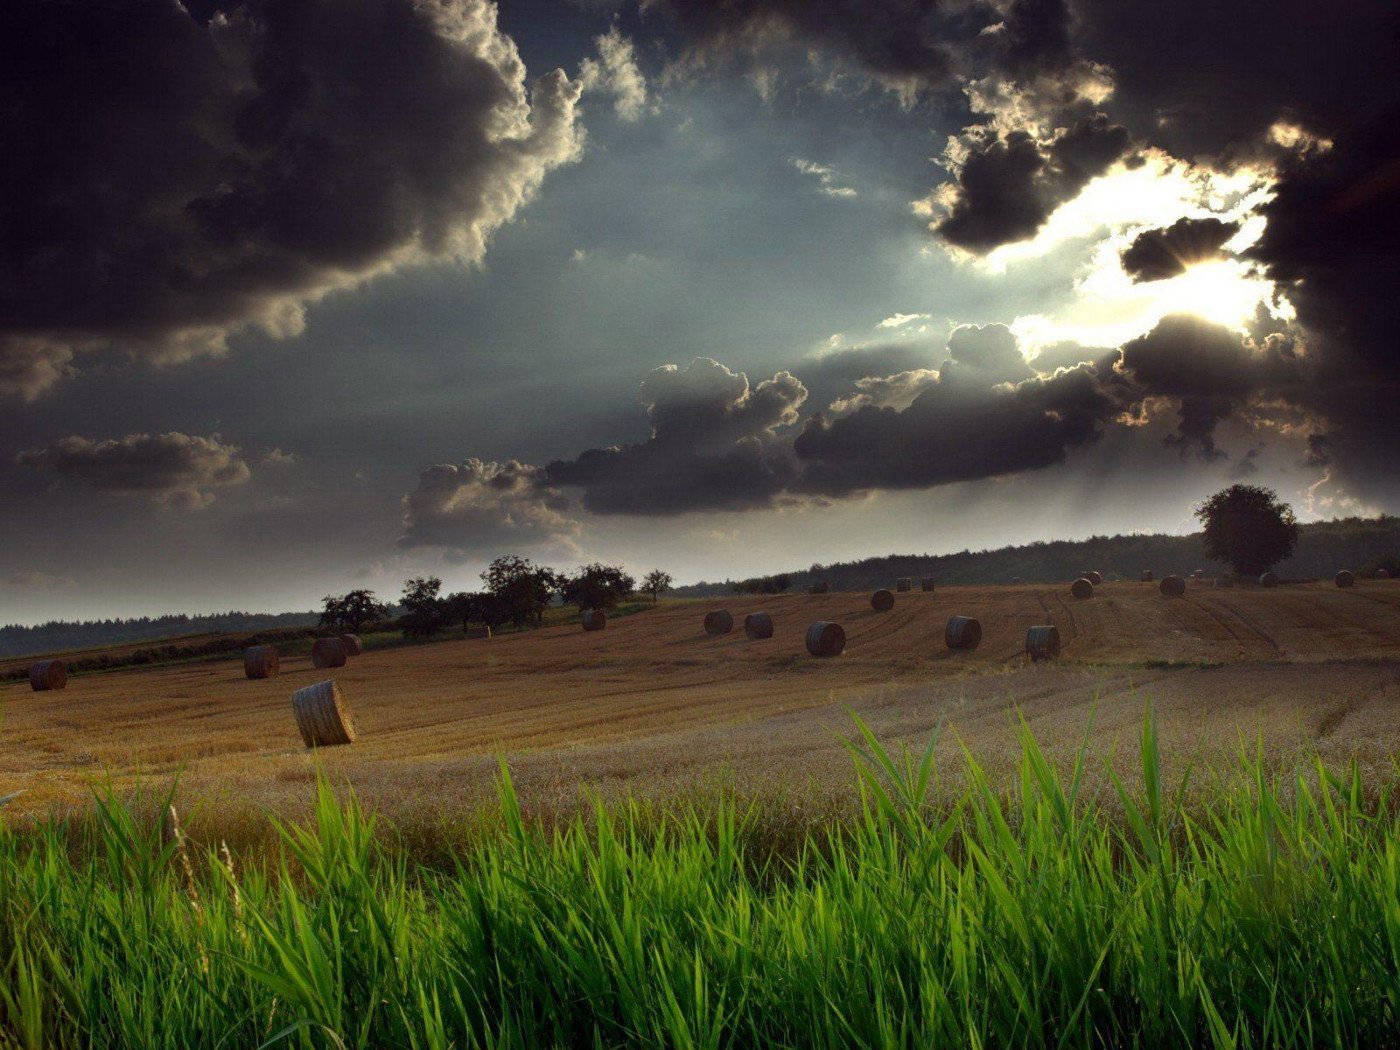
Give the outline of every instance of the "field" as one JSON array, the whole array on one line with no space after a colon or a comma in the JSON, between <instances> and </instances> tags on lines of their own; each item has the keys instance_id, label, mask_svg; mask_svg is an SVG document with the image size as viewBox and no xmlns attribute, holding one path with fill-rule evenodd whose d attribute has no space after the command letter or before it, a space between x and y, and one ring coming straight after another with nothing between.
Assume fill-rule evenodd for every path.
<instances>
[{"instance_id":1,"label":"field","mask_svg":"<svg viewBox=\"0 0 1400 1050\"><path fill-rule=\"evenodd\" d=\"M34 693L23 683L0 689L0 794L22 791L9 812L34 812L90 800L94 786L161 785L178 773L183 797L215 805L304 810L318 771L353 785L364 801L390 811L468 802L492 795L498 756L508 757L521 794L531 805L569 805L583 786L608 796L635 791L664 794L716 783L752 791L791 789L808 799L849 792L849 710L860 714L885 741L921 740L943 725L945 755L963 742L994 769L1011 763L1018 715L1057 763L1073 753L1092 722L1090 754L1109 755L1132 739L1152 703L1170 767L1213 762L1261 742L1273 762L1313 751L1388 771L1400 728L1400 581L1362 581L1349 591L1314 582L1270 590L1193 587L1183 600L1162 599L1153 584L1108 583L1090 601L1075 602L1064 587L963 587L899 595L893 612L873 613L864 593L667 602L588 634L573 623L512 635L368 651L337 672L317 672L303 655L287 658L277 678L248 682L236 660L75 676L63 692ZM362 734L356 745L307 754L290 717L290 691L330 674L340 683ZM721 604L736 615L768 609L777 621L773 639L750 642L741 630L713 639L700 628L704 611ZM805 628L817 619L838 619L849 633L845 655L815 660L802 647ZM1021 650L1026 626L1057 623L1065 650L1056 664L1029 665ZM952 612L978 616L985 636L975 654L953 654L943 646L943 624Z\"/></svg>"},{"instance_id":2,"label":"field","mask_svg":"<svg viewBox=\"0 0 1400 1050\"><path fill-rule=\"evenodd\" d=\"M886 614L855 593L725 601L735 616L764 607L778 623L772 640L705 636L700 621L713 602L670 601L587 634L574 623L491 639L371 649L338 672L316 671L294 655L275 679L247 682L235 660L76 676L61 693L4 690L0 793L20 791L0 820L0 1047L206 1048L727 1047L1396 1047L1400 1021L1400 807L1395 761L1400 724L1400 586L1368 581L1347 592L1314 583L1269 590L1196 587L1182 600L1161 599L1154 586L1114 582L1076 603L1059 587L958 588L902 595ZM307 754L294 731L288 694L331 672L346 692L363 736L352 746ZM847 625L847 653L824 661L804 653L805 626L824 617ZM1021 650L1027 625L1058 624L1065 650L1056 663L1029 665ZM986 633L974 654L950 654L941 634L951 612L979 616ZM175 774L185 832L162 817Z\"/></svg>"}]
</instances>

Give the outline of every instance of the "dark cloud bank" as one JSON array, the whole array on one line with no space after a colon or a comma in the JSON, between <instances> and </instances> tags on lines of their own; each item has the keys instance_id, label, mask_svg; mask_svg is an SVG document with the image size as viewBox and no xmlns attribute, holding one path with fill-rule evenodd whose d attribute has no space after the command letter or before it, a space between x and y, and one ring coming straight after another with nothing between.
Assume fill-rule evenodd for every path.
<instances>
[{"instance_id":1,"label":"dark cloud bank","mask_svg":"<svg viewBox=\"0 0 1400 1050\"><path fill-rule=\"evenodd\" d=\"M1389 408L1400 388L1400 354L1393 303L1400 277L1400 116L1393 69L1400 18L1393 4L1364 0L1342 12L1304 4L1162 5L1142 0L1033 0L963 5L901 0L862 3L783 0L652 0L643 7L679 37L683 68L694 71L737 61L755 68L806 52L904 96L965 94L970 122L946 152L951 181L929 196L930 228L945 243L976 254L1034 235L1054 209L1116 163L1134 165L1148 148L1223 172L1245 163L1276 171L1276 196L1262 207L1267 232L1242 258L1272 279L1297 311L1296 323L1261 317L1243 334L1188 316L1171 316L1119 348L1052 347L1028 365L1004 326L958 329L943 354L910 359L907 347L883 363L878 348L793 368L757 385L708 359L653 375L642 389L653 436L641 444L590 451L540 468L534 479L539 500L578 497L575 510L646 515L756 507L998 476L1057 464L1113 428L1164 418L1175 422L1168 441L1186 456L1218 461L1217 430L1230 417L1302 436L1311 466L1330 469L1364 495L1395 496L1387 471L1400 453L1400 434ZM1142 231L1123 253L1123 269L1137 282L1171 278L1196 263L1222 257L1237 223L1185 215L1162 229ZM431 524L409 514L405 542L415 542ZM1254 446L1235 469L1248 473L1260 449Z\"/></svg>"},{"instance_id":2,"label":"dark cloud bank","mask_svg":"<svg viewBox=\"0 0 1400 1050\"><path fill-rule=\"evenodd\" d=\"M944 243L977 255L1030 236L1093 178L1152 149L1219 170L1260 163L1278 172L1264 235L1242 257L1274 281L1297 310L1296 324L1261 322L1245 335L1179 316L1116 349L1055 348L1028 366L1004 327L962 328L936 353L882 347L805 364L756 383L707 358L654 371L641 388L651 437L541 465L470 461L430 468L404 502L404 545L460 546L508 535L564 543L578 531L576 513L653 515L756 508L1001 475L1061 462L1110 428L1171 414L1182 454L1217 460L1216 429L1235 414L1277 415L1305 433L1311 461L1364 490L1387 491L1400 443L1391 407L1400 388L1394 295L1400 275L1400 117L1393 67L1400 16L1392 0L1356 0L1343 10L1299 2L1168 5L1149 0L727 0L646 0L644 15L692 71L740 61L755 69L793 56L898 93L962 106L968 122L944 155L950 179L928 197L930 230ZM0 12L0 147L0 394L36 396L89 349L114 346L151 361L222 352L230 335L251 326L279 336L300 331L307 303L391 269L437 258L479 262L491 232L510 219L550 170L578 155L577 85L557 70L527 87L526 69L482 0L97 0L14 0ZM199 506L248 467L218 439L166 433L100 441L74 437L22 454L23 463L65 482L143 492ZM1189 217L1136 237L1122 262L1136 280L1160 280L1219 253L1235 229L1219 220Z\"/></svg>"},{"instance_id":3,"label":"dark cloud bank","mask_svg":"<svg viewBox=\"0 0 1400 1050\"><path fill-rule=\"evenodd\" d=\"M479 464L425 470L417 490L405 499L405 546L434 545L469 547L513 533L523 542L559 539L578 531L578 513L666 516L696 511L734 511L845 498L878 489L911 489L999 476L1056 465L1115 426L1132 426L1172 405L1177 425L1167 440L1186 454L1209 461L1223 457L1213 438L1221 421L1250 402L1288 396L1302 383L1307 365L1287 339L1243 340L1231 330L1191 317L1172 315L1144 336L1111 351L1064 345L1028 364L1005 325L965 326L952 332L941 359L925 350L924 367L845 381L844 396L803 415L810 398L804 372L829 385L850 357L867 368L883 356L897 364L908 363L908 347L842 352L755 383L708 358L655 370L641 386L652 434L644 443L587 450L575 458L537 466ZM500 471L512 478L500 500L481 488L480 476Z\"/></svg>"},{"instance_id":4,"label":"dark cloud bank","mask_svg":"<svg viewBox=\"0 0 1400 1050\"><path fill-rule=\"evenodd\" d=\"M185 509L200 509L212 502L217 489L246 484L252 473L239 448L221 440L218 435L198 436L170 432L161 434L132 434L119 439L96 441L80 436L69 436L44 447L21 451L16 461L60 482L103 491L147 495L157 502Z\"/></svg>"},{"instance_id":5,"label":"dark cloud bank","mask_svg":"<svg viewBox=\"0 0 1400 1050\"><path fill-rule=\"evenodd\" d=\"M0 395L34 396L56 381L83 350L113 346L154 361L223 352L229 335L251 325L278 337L300 332L307 303L391 268L438 257L478 262L490 233L514 214L550 169L573 158L581 142L574 111L580 87L556 70L526 88L526 72L512 41L497 30L494 6L477 0L187 0L9 0L0 15L0 152Z\"/></svg>"}]
</instances>

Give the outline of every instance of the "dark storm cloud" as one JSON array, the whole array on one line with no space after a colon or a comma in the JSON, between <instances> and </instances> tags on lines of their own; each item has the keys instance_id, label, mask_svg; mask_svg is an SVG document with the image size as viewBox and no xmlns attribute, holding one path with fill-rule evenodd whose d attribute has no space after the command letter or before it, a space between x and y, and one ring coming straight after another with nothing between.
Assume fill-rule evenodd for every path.
<instances>
[{"instance_id":1,"label":"dark storm cloud","mask_svg":"<svg viewBox=\"0 0 1400 1050\"><path fill-rule=\"evenodd\" d=\"M1041 468L1064 460L1069 450L1093 441L1119 407L1100 382L1097 368L1088 364L1040 377L1026 363L1011 332L1003 325L962 326L948 338L948 357L934 377L923 377L918 393L904 409L872 402L832 419L820 414L810 418L793 444L803 468L796 490L840 497L877 488L920 488ZM866 390L876 388L866 379Z\"/></svg>"},{"instance_id":2,"label":"dark storm cloud","mask_svg":"<svg viewBox=\"0 0 1400 1050\"><path fill-rule=\"evenodd\" d=\"M414 491L405 497L401 547L439 546L462 551L485 551L504 544L567 547L580 529L578 512L664 516L699 510L743 510L772 505L793 480L795 468L790 446L779 439L779 432L795 423L808 391L787 371L751 386L746 375L702 357L683 368L668 364L649 373L640 386L652 433L643 443L586 450L574 459L554 461L543 467L515 462L500 464L470 460L461 466L439 465L424 470ZM564 490L579 492L578 504Z\"/></svg>"},{"instance_id":3,"label":"dark storm cloud","mask_svg":"<svg viewBox=\"0 0 1400 1050\"><path fill-rule=\"evenodd\" d=\"M825 54L905 91L946 89L951 81L967 91L973 122L953 141L947 154L950 179L925 202L941 238L975 254L1033 236L1050 213L1120 157L1131 163L1128 142L1225 172L1246 164L1275 167L1274 198L1259 209L1268 220L1263 236L1244 256L1277 282L1298 313L1291 335L1305 349L1308 383L1289 385L1277 398L1281 415L1309 417L1330 442L1333 475L1394 497L1393 462L1400 453L1400 424L1376 405L1393 403L1400 390L1400 351L1393 302L1400 257L1400 102L1394 70L1400 47L1400 9L1390 0L1357 0L1340 11L1299 0L1256 0L1182 7L1149 0L1082 0L950 5L940 14L933 3L852 4L842 0L757 0L715 5L669 2L681 30L710 51L744 34L751 50L776 41ZM1180 261L1219 251L1227 223L1212 229L1188 220L1146 235L1126 253L1125 266L1139 280L1173 275ZM1185 447L1210 457L1215 424L1240 404L1235 390L1185 395L1179 437Z\"/></svg>"},{"instance_id":4,"label":"dark storm cloud","mask_svg":"<svg viewBox=\"0 0 1400 1050\"><path fill-rule=\"evenodd\" d=\"M112 345L158 361L220 352L229 334L251 324L279 337L300 331L305 303L395 267L432 258L478 261L491 232L512 217L550 169L576 156L581 137L573 119L579 87L557 70L525 88L525 70L511 40L497 31L494 6L479 0L205 0L182 6L172 0L12 0L0 16L0 146L7 159L0 172L0 392L32 396L56 380L80 350Z\"/></svg>"},{"instance_id":5,"label":"dark storm cloud","mask_svg":"<svg viewBox=\"0 0 1400 1050\"><path fill-rule=\"evenodd\" d=\"M150 496L156 501L184 509L201 509L213 501L216 490L246 483L252 474L238 447L224 442L216 434L208 437L174 432L158 434L132 434L121 438L95 441L74 434L46 446L19 452L16 462L58 479L105 491L138 493Z\"/></svg>"},{"instance_id":6,"label":"dark storm cloud","mask_svg":"<svg viewBox=\"0 0 1400 1050\"><path fill-rule=\"evenodd\" d=\"M1131 381L1134 395L1143 398L1169 398L1178 405L1178 430L1168 440L1185 454L1193 452L1205 462L1220 459L1227 455L1215 445L1214 436L1218 424L1239 410L1250 398L1265 392L1276 396L1295 395L1303 364L1287 340L1267 340L1262 346L1251 343L1232 330L1189 316L1169 316L1160 321L1150 332L1123 345L1117 373Z\"/></svg>"},{"instance_id":7,"label":"dark storm cloud","mask_svg":"<svg viewBox=\"0 0 1400 1050\"><path fill-rule=\"evenodd\" d=\"M1131 140L1125 127L1111 123L1102 112L1083 117L1044 144L1028 131L1018 129L999 134L981 126L964 134L965 158L958 164L956 189L949 197L946 216L933 227L946 242L982 254L1004 243L1031 238L1059 205L1075 197L1088 182L1104 172L1126 153Z\"/></svg>"},{"instance_id":8,"label":"dark storm cloud","mask_svg":"<svg viewBox=\"0 0 1400 1050\"><path fill-rule=\"evenodd\" d=\"M665 515L694 510L740 510L770 505L793 479L791 450L776 437L779 430L794 424L809 392L790 372L781 372L751 387L746 376L710 359L698 358L682 369L670 364L652 372L641 386L652 431L648 441L621 447L588 450L573 460L552 462L545 470L551 484L582 489L584 508L591 512Z\"/></svg>"},{"instance_id":9,"label":"dark storm cloud","mask_svg":"<svg viewBox=\"0 0 1400 1050\"><path fill-rule=\"evenodd\" d=\"M1182 218L1165 228L1143 231L1120 255L1122 267L1134 280L1140 282L1166 279L1183 274L1190 265L1226 255L1221 246L1238 231L1240 225L1213 218Z\"/></svg>"},{"instance_id":10,"label":"dark storm cloud","mask_svg":"<svg viewBox=\"0 0 1400 1050\"><path fill-rule=\"evenodd\" d=\"M1115 111L1139 133L1185 159L1224 158L1256 150L1275 121L1288 120L1323 136L1371 117L1393 99L1392 77L1400 12L1390 0L1352 0L1340 9L1301 0L1234 0L1228 4L1202 3L1184 7L1147 0L1073 0L1072 34L1077 52L1113 69Z\"/></svg>"},{"instance_id":11,"label":"dark storm cloud","mask_svg":"<svg viewBox=\"0 0 1400 1050\"><path fill-rule=\"evenodd\" d=\"M823 406L840 397L848 396L855 384L868 377L881 377L899 373L909 373L935 368L939 360L932 338L920 343L895 344L852 348L829 352L793 365L791 370L808 390L808 405Z\"/></svg>"},{"instance_id":12,"label":"dark storm cloud","mask_svg":"<svg viewBox=\"0 0 1400 1050\"><path fill-rule=\"evenodd\" d=\"M548 485L540 468L513 461L503 464L472 459L464 463L433 465L422 472L416 490L403 497L403 531L398 542L400 547L440 546L459 549L489 549L504 542L536 546L568 547L579 526L570 515L571 501Z\"/></svg>"},{"instance_id":13,"label":"dark storm cloud","mask_svg":"<svg viewBox=\"0 0 1400 1050\"><path fill-rule=\"evenodd\" d=\"M686 43L686 60L693 64L728 62L739 56L759 60L786 46L795 46L799 51L815 47L838 61L875 77L887 86L906 92L951 82L954 64L951 41L969 38L990 22L986 11L958 11L937 0L835 0L826 4L803 0L728 0L722 4L706 0L641 0L644 11L660 13Z\"/></svg>"},{"instance_id":14,"label":"dark storm cloud","mask_svg":"<svg viewBox=\"0 0 1400 1050\"><path fill-rule=\"evenodd\" d=\"M709 358L653 371L642 386L653 433L645 443L591 450L541 468L519 466L501 498L484 486L469 501L475 512L486 506L493 522L514 520L514 501L562 500L577 490L588 513L663 516L697 511L746 510L853 496L870 491L927 488L1036 470L1063 462L1111 428L1134 427L1174 412L1178 425L1166 443L1209 462L1223 457L1214 433L1223 420L1281 400L1296 401L1307 384L1307 363L1292 340L1277 332L1240 333L1193 317L1169 315L1145 335L1113 350L1060 344L1028 363L1006 325L961 326L950 335L940 365L846 378L840 396L799 418L809 400L806 385L786 371L752 387L746 377ZM911 361L886 347L843 352L821 362L832 371L851 370L853 363L926 361L927 350ZM426 537L417 525L428 517L417 510L405 520L418 541L452 546L452 529ZM456 475L439 481L432 470L406 505L421 502L423 489L457 493Z\"/></svg>"}]
</instances>

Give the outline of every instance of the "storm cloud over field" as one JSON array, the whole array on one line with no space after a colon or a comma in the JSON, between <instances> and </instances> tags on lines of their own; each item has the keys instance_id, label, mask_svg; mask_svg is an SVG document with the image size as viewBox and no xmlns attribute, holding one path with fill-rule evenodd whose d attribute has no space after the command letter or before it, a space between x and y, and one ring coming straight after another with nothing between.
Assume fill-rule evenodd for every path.
<instances>
[{"instance_id":1,"label":"storm cloud over field","mask_svg":"<svg viewBox=\"0 0 1400 1050\"><path fill-rule=\"evenodd\" d=\"M0 13L0 130L11 162L0 169L0 475L9 492L0 578L74 578L74 550L113 609L140 577L147 601L197 602L190 570L220 553L219 586L256 603L301 600L350 575L379 585L407 571L471 572L494 553L531 550L564 560L663 559L683 577L762 571L830 556L1034 539L1053 532L1181 527L1191 502L1240 475L1274 486L1306 516L1396 511L1400 361L1393 300L1400 268L1400 101L1393 74L1400 15L1382 0L1323 10L1300 2L1162 5L1139 0L732 0L621 0L608 4L467 0L19 0ZM44 589L29 587L11 610L28 618ZM159 558L142 540L154 527L174 539Z\"/></svg>"}]
</instances>

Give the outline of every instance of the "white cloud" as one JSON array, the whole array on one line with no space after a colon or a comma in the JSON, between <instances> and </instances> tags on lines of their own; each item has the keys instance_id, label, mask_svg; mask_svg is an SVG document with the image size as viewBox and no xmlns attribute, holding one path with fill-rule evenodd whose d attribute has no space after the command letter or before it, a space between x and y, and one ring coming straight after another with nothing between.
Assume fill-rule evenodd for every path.
<instances>
[{"instance_id":1,"label":"white cloud","mask_svg":"<svg viewBox=\"0 0 1400 1050\"><path fill-rule=\"evenodd\" d=\"M853 187L840 184L840 180L835 170L830 167L800 157L792 157L789 162L798 171L817 179L821 192L830 197L841 199L853 199L859 195Z\"/></svg>"},{"instance_id":2,"label":"white cloud","mask_svg":"<svg viewBox=\"0 0 1400 1050\"><path fill-rule=\"evenodd\" d=\"M597 92L611 94L614 99L614 111L620 119L631 122L637 121L644 113L648 100L648 85L635 60L633 43L615 27L595 39L599 58L585 58L580 67L580 82L585 93Z\"/></svg>"},{"instance_id":3,"label":"white cloud","mask_svg":"<svg viewBox=\"0 0 1400 1050\"><path fill-rule=\"evenodd\" d=\"M931 319L931 315L926 313L896 313L878 322L876 328L887 329L893 329L902 327L914 321L927 320Z\"/></svg>"}]
</instances>

